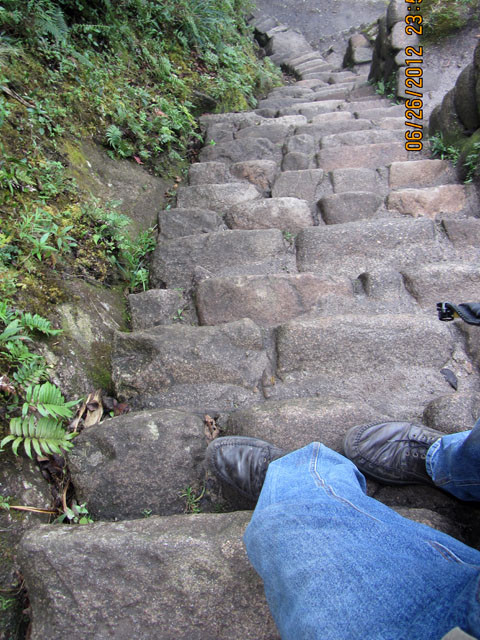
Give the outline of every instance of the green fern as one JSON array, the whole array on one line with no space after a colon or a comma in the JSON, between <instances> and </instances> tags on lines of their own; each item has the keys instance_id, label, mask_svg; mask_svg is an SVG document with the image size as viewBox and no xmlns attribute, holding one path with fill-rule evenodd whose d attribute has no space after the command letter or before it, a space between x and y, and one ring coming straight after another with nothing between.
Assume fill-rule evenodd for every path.
<instances>
[{"instance_id":1,"label":"green fern","mask_svg":"<svg viewBox=\"0 0 480 640\"><path fill-rule=\"evenodd\" d=\"M47 368L43 359L39 357L39 359L24 363L13 373L13 378L23 389L29 385L38 384L48 376Z\"/></svg>"},{"instance_id":2,"label":"green fern","mask_svg":"<svg viewBox=\"0 0 480 640\"><path fill-rule=\"evenodd\" d=\"M20 322L22 326L33 331L37 331L46 335L50 336L54 336L63 333L61 329L56 330L51 327L51 322L37 314L26 313L20 316Z\"/></svg>"},{"instance_id":3,"label":"green fern","mask_svg":"<svg viewBox=\"0 0 480 640\"><path fill-rule=\"evenodd\" d=\"M47 381L41 385L31 386L28 387L25 394L26 400L23 405L22 410L22 416L26 416L29 410L33 408L44 417L54 417L71 418L73 414L72 407L78 404L78 400L66 402L59 388Z\"/></svg>"},{"instance_id":4,"label":"green fern","mask_svg":"<svg viewBox=\"0 0 480 640\"><path fill-rule=\"evenodd\" d=\"M107 129L106 134L106 138L109 145L115 150L117 150L122 140L123 133L116 125L112 124Z\"/></svg>"},{"instance_id":5,"label":"green fern","mask_svg":"<svg viewBox=\"0 0 480 640\"><path fill-rule=\"evenodd\" d=\"M18 455L18 449L22 441L26 453L28 457L32 458L32 448L38 456L49 455L53 453L62 454L62 450L70 450L73 446L72 439L77 435L74 433L66 433L60 422L54 418L42 417L37 420L36 416L30 415L31 416L12 418L10 421L10 434L5 437L0 443L0 449L9 443L12 443L12 450L15 455Z\"/></svg>"}]
</instances>

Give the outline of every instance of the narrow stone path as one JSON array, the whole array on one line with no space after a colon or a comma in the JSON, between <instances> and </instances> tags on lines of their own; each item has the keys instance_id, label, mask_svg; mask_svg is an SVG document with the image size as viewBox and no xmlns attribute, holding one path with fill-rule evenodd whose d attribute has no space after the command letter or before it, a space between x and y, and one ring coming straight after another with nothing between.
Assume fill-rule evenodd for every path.
<instances>
[{"instance_id":1,"label":"narrow stone path","mask_svg":"<svg viewBox=\"0 0 480 640\"><path fill-rule=\"evenodd\" d=\"M468 328L436 320L435 303L442 300L476 301L480 284L478 203L472 188L457 183L448 162L410 157L404 149L403 105L393 105L375 94L364 67L346 71L332 67L297 33L274 27L281 36L271 58L293 70L301 80L276 89L251 112L203 116L201 120L206 142L199 161L190 168L188 185L179 188L176 207L159 213L159 240L152 265L152 290L129 297L134 331L115 335L113 372L117 393L137 410L82 432L68 461L78 496L99 523L88 527L46 528L27 534L20 551L34 614L32 639L63 637L66 623L72 638L278 639L265 603L261 584L247 560L240 540L250 512L215 513L215 488L209 479L202 505L213 513L185 515L185 487L200 488L204 482L205 414L212 416L226 433L259 437L291 450L318 439L339 452L347 428L363 422L403 419L420 420L446 433L471 427L480 403L476 342ZM369 481L370 494L408 516L472 542L463 505L432 487L386 487ZM454 391L441 371L448 368L458 380ZM268 32L270 22L259 21L257 28Z\"/></svg>"}]
</instances>

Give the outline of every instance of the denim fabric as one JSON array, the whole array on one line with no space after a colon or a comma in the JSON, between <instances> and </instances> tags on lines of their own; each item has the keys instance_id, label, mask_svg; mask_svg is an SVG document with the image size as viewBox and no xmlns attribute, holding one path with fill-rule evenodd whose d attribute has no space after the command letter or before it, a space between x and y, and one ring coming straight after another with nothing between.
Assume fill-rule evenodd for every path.
<instances>
[{"instance_id":1,"label":"denim fabric","mask_svg":"<svg viewBox=\"0 0 480 640\"><path fill-rule=\"evenodd\" d=\"M318 443L313 443L270 464L258 504L245 534L245 542L249 558L263 580L268 603L283 640L438 640L455 626L480 638L480 553L445 534L402 517L388 507L366 495L364 477L350 460Z\"/></svg>"},{"instance_id":2,"label":"denim fabric","mask_svg":"<svg viewBox=\"0 0 480 640\"><path fill-rule=\"evenodd\" d=\"M426 463L427 471L434 481L436 485L463 500L480 500L480 420L478 420L471 431L464 432L448 435L441 438L432 445L427 452Z\"/></svg>"}]
</instances>

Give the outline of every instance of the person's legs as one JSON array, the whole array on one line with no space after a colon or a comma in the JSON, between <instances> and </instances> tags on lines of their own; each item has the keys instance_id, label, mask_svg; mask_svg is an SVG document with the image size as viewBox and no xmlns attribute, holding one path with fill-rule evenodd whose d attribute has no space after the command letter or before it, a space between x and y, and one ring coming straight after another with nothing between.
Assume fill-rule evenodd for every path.
<instances>
[{"instance_id":1,"label":"person's legs","mask_svg":"<svg viewBox=\"0 0 480 640\"><path fill-rule=\"evenodd\" d=\"M480 420L478 420L471 431L464 432L443 436L429 448L426 457L426 470L436 485L463 500L469 500L480 501Z\"/></svg>"},{"instance_id":2,"label":"person's legs","mask_svg":"<svg viewBox=\"0 0 480 640\"><path fill-rule=\"evenodd\" d=\"M317 442L270 463L257 506L244 536L249 558L264 582L267 600L283 640L414 640L438 640L456 625L474 635L480 635L479 573L480 553L442 533L406 519L379 502L365 495L365 479L352 462Z\"/></svg>"}]
</instances>

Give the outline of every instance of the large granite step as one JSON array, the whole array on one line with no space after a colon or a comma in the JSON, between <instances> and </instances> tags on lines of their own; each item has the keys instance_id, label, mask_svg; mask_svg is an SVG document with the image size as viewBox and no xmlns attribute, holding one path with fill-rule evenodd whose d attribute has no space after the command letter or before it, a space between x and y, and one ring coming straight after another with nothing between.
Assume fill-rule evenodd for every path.
<instances>
[{"instance_id":1,"label":"large granite step","mask_svg":"<svg viewBox=\"0 0 480 640\"><path fill-rule=\"evenodd\" d=\"M127 401L135 408L161 408L184 407L198 411L228 409L262 400L261 381L269 365L261 331L251 320L245 319L240 321L213 327L194 327L185 325L159 326L132 333L115 332L112 358L112 375L117 396Z\"/></svg>"},{"instance_id":2,"label":"large granite step","mask_svg":"<svg viewBox=\"0 0 480 640\"><path fill-rule=\"evenodd\" d=\"M374 270L384 265L393 268L412 266L420 263L440 261L443 257L445 249L437 239L434 224L429 220L366 220L338 225L306 229L299 233L296 240L297 250L297 265L300 272L311 272L323 275L342 275L355 278L362 273Z\"/></svg>"},{"instance_id":3,"label":"large granite step","mask_svg":"<svg viewBox=\"0 0 480 640\"><path fill-rule=\"evenodd\" d=\"M230 229L278 229L294 234L304 228L315 225L308 201L292 197L273 197L245 203L230 207L225 217L225 221Z\"/></svg>"},{"instance_id":4,"label":"large granite step","mask_svg":"<svg viewBox=\"0 0 480 640\"><path fill-rule=\"evenodd\" d=\"M392 191L387 200L387 207L391 211L414 217L427 217L432 219L445 216L453 216L464 217L468 215L476 215L478 211L478 200L473 191L467 185L449 184L419 189L409 188Z\"/></svg>"},{"instance_id":5,"label":"large granite step","mask_svg":"<svg viewBox=\"0 0 480 640\"><path fill-rule=\"evenodd\" d=\"M390 143L401 143L404 139L404 132L400 130L382 130L374 129L368 130L366 128L362 130L352 131L347 131L343 133L337 133L333 135L326 135L321 138L320 143L322 149L332 147L370 145ZM364 120L355 120L352 122L369 122Z\"/></svg>"},{"instance_id":6,"label":"large granite step","mask_svg":"<svg viewBox=\"0 0 480 640\"><path fill-rule=\"evenodd\" d=\"M250 184L231 183L215 184L210 183L191 186L181 187L177 190L177 208L200 208L209 209L217 212L223 214L228 207L252 200L259 199L262 195L260 191ZM271 145L270 141L266 141Z\"/></svg>"},{"instance_id":7,"label":"large granite step","mask_svg":"<svg viewBox=\"0 0 480 640\"><path fill-rule=\"evenodd\" d=\"M403 143L397 142L362 145L346 145L339 147L327 147L320 150L317 156L317 162L318 166L326 171L330 171L340 168L376 168L388 166L393 162L407 160L408 154Z\"/></svg>"},{"instance_id":8,"label":"large granite step","mask_svg":"<svg viewBox=\"0 0 480 640\"><path fill-rule=\"evenodd\" d=\"M280 274L261 276L242 276L226 278L209 278L199 284L196 291L196 305L201 325L215 325L248 317L260 326L275 326L295 317L321 307L328 307L328 301L332 298L343 298L346 304L353 299L353 289L351 281L347 279L327 279L307 273L294 275Z\"/></svg>"},{"instance_id":9,"label":"large granite step","mask_svg":"<svg viewBox=\"0 0 480 640\"><path fill-rule=\"evenodd\" d=\"M280 230L270 229L266 230L235 230L193 235L159 242L153 255L150 276L152 286L157 288L190 287L196 272L200 267L216 275L239 275L277 273L283 271L291 273L296 271L295 258L291 251L290 245L286 242Z\"/></svg>"},{"instance_id":10,"label":"large granite step","mask_svg":"<svg viewBox=\"0 0 480 640\"><path fill-rule=\"evenodd\" d=\"M96 523L87 527L44 526L25 536L20 550L22 573L25 579L33 612L31 640L63 640L66 627L71 640L102 639L130 640L136 636L146 640L239 640L280 640L268 609L261 581L248 561L241 539L251 514L244 511L235 513L162 516L117 523ZM68 576L68 585L64 585L58 576Z\"/></svg>"},{"instance_id":11,"label":"large granite step","mask_svg":"<svg viewBox=\"0 0 480 640\"><path fill-rule=\"evenodd\" d=\"M272 188L272 197L276 198L283 197L290 197L299 198L309 203L310 206L316 213L318 200L323 196L332 192L332 187L327 173L320 169L310 169L312 170L288 171L283 171L276 178Z\"/></svg>"},{"instance_id":12,"label":"large granite step","mask_svg":"<svg viewBox=\"0 0 480 640\"><path fill-rule=\"evenodd\" d=\"M411 160L407 162L395 162L391 164L389 174L389 185L391 189L432 187L440 185L455 184L456 180L455 170L449 162L444 160Z\"/></svg>"},{"instance_id":13,"label":"large granite step","mask_svg":"<svg viewBox=\"0 0 480 640\"><path fill-rule=\"evenodd\" d=\"M384 200L382 196L372 191L352 191L350 192L337 193L322 197L319 203L319 208L323 220L327 225L336 224L341 224L358 220L374 218L378 212L380 212L383 206Z\"/></svg>"},{"instance_id":14,"label":"large granite step","mask_svg":"<svg viewBox=\"0 0 480 640\"><path fill-rule=\"evenodd\" d=\"M295 319L279 327L277 343L277 376L281 379L271 388L270 399L304 396L335 395L354 401L361 399L378 411L402 419L421 418L425 404L436 396L453 392L440 369L450 366L455 348L455 339L450 327L438 322L437 318L416 314L359 315L349 314L344 316L304 317ZM465 379L466 388L476 381Z\"/></svg>"}]
</instances>

